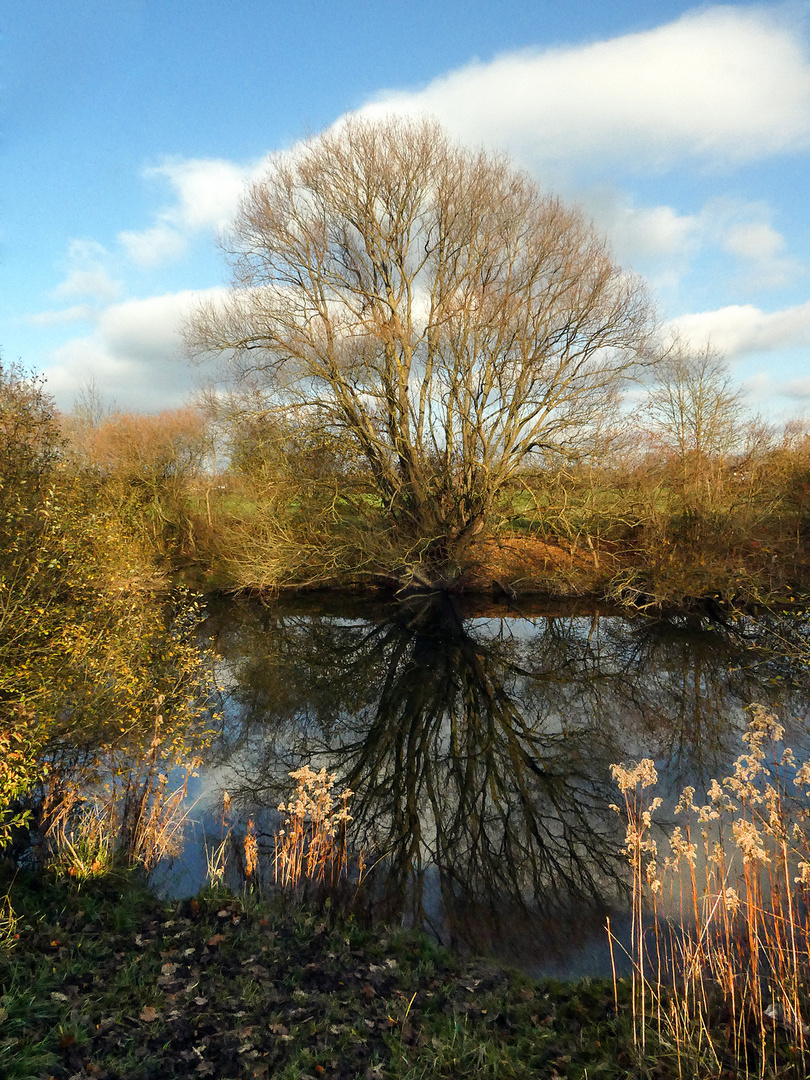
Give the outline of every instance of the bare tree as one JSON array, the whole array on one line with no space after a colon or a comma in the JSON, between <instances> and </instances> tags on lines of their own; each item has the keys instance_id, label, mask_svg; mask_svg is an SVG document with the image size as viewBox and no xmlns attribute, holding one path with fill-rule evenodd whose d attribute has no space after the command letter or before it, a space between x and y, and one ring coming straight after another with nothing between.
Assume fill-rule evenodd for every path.
<instances>
[{"instance_id":1,"label":"bare tree","mask_svg":"<svg viewBox=\"0 0 810 1080\"><path fill-rule=\"evenodd\" d=\"M247 192L226 246L233 268L233 284L226 303L201 307L186 330L191 352L229 354L234 374L259 382L270 407L297 410L352 443L364 459L387 520L438 564L451 562L489 522L500 495L531 452L577 453L599 427L621 384L649 355L652 316L643 286L619 268L580 211L560 204L502 158L454 146L435 122L391 120L379 123L354 119L275 159L265 177Z\"/></svg>"},{"instance_id":2,"label":"bare tree","mask_svg":"<svg viewBox=\"0 0 810 1080\"><path fill-rule=\"evenodd\" d=\"M710 348L694 352L677 345L660 364L658 370L658 384L650 393L650 409L655 433L667 449L683 461L724 456L735 449L742 436L744 408L741 391L733 386L725 359Z\"/></svg>"}]
</instances>

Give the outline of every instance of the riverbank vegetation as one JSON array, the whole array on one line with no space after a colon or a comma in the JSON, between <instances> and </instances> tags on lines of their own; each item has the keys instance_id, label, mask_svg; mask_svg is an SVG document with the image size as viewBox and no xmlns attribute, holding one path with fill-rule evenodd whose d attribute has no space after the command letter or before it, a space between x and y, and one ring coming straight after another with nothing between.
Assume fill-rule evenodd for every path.
<instances>
[{"instance_id":1,"label":"riverbank vegetation","mask_svg":"<svg viewBox=\"0 0 810 1080\"><path fill-rule=\"evenodd\" d=\"M112 1080L176 1077L324 1078L515 1077L604 1075L624 1078L634 1062L629 1021L617 1018L610 983L540 984L482 961L461 961L415 933L367 928L348 918L212 894L170 906L157 900L134 879L114 875L81 886L19 876L11 891L20 920L16 947L0 951L0 1067L8 1080L78 1076Z\"/></svg>"},{"instance_id":2,"label":"riverbank vegetation","mask_svg":"<svg viewBox=\"0 0 810 1080\"><path fill-rule=\"evenodd\" d=\"M238 478L219 534L224 575L246 587L383 580L398 586L490 587L607 594L627 602L673 604L710 595L765 602L797 586L807 573L804 543L806 464L779 469L777 444L754 419L748 420L719 357L662 339L643 283L615 262L604 240L577 208L561 204L503 158L458 146L432 121L353 119L273 159L265 175L249 189L223 245L234 275L228 294L199 307L185 327L191 354L225 357L231 393L212 397ZM504 573L490 540L524 554Z\"/></svg>"},{"instance_id":3,"label":"riverbank vegetation","mask_svg":"<svg viewBox=\"0 0 810 1080\"><path fill-rule=\"evenodd\" d=\"M440 579L450 590L510 595L594 596L638 608L681 608L709 600L738 606L792 603L810 589L810 428L799 420L773 430L745 413L729 389L725 368L715 356L681 357L668 382L658 382L657 391L683 404L683 416L645 407L624 418L598 453L575 460L526 464L501 491L489 523L442 567ZM362 460L349 443L261 406L255 396L236 391L195 407L146 417L111 411L92 417L79 412L61 418L65 463L139 542L145 563L161 573L181 572L202 589L268 591L310 588L387 588L436 583L436 566L397 530L381 500L372 494ZM700 414L712 401L717 412L708 420Z\"/></svg>"},{"instance_id":4,"label":"riverbank vegetation","mask_svg":"<svg viewBox=\"0 0 810 1080\"><path fill-rule=\"evenodd\" d=\"M164 827L174 796L167 786L169 774L193 769L211 728L208 661L194 640L200 615L187 594L171 587L155 556L154 538L135 525L130 505L118 501L101 478L74 466L63 442L53 407L41 384L13 368L0 369L0 744L4 752L0 772L0 843L28 845L31 827L44 844L59 836L62 848L95 837L87 862L105 865L117 857L126 863L150 866L172 840Z\"/></svg>"},{"instance_id":5,"label":"riverbank vegetation","mask_svg":"<svg viewBox=\"0 0 810 1080\"><path fill-rule=\"evenodd\" d=\"M352 792L330 793L333 777L305 769L291 777L298 784L277 843L276 887L262 898L246 835L241 889L235 894L213 884L194 898L171 903L158 900L139 871L108 864L102 872L68 873L65 863L34 874L0 863L0 886L14 905L0 939L0 1067L9 1079L90 1077L108 1080L193 1076L416 1080L421 1077L627 1077L701 1080L802 1078L807 1075L807 832L802 807L809 785L808 767L779 745L783 730L764 710L755 710L733 774L710 786L707 805L699 806L689 788L678 806L686 821L670 837L671 856L660 855L652 823L660 801L645 794L656 779L652 761L614 768L627 828L625 849L633 874L632 976L562 982L532 979L483 959L450 954L420 933L369 924L346 889L346 833Z\"/></svg>"},{"instance_id":6,"label":"riverbank vegetation","mask_svg":"<svg viewBox=\"0 0 810 1080\"><path fill-rule=\"evenodd\" d=\"M417 588L597 596L631 606L676 608L707 600L740 605L789 602L810 585L810 427L799 419L776 431L748 411L720 356L662 336L644 284L614 260L606 243L579 209L561 204L503 158L458 146L433 122L352 120L272 160L266 174L247 191L224 246L234 276L229 290L191 314L184 331L190 354L224 359L223 378L192 405L151 415L136 415L108 406L86 387L48 451L71 482L72 511L84 520L99 507L139 550L140 563L164 574L182 570L205 588L265 592L312 587Z\"/></svg>"}]
</instances>

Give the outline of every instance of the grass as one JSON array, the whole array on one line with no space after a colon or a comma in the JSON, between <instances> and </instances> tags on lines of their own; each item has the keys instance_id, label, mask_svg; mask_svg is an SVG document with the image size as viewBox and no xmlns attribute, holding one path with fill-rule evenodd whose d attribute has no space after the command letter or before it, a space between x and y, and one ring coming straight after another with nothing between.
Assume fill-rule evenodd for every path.
<instances>
[{"instance_id":1,"label":"grass","mask_svg":"<svg viewBox=\"0 0 810 1080\"><path fill-rule=\"evenodd\" d=\"M542 984L482 961L464 962L418 934L362 927L350 917L317 915L300 908L211 893L170 906L149 893L137 872L115 873L80 884L73 879L20 875L9 885L21 927L16 947L0 952L0 1075L12 1080L33 1077L157 1078L186 1076L311 1078L530 1077L625 1077L632 1047L630 1025L616 1018L612 989L608 983Z\"/></svg>"},{"instance_id":2,"label":"grass","mask_svg":"<svg viewBox=\"0 0 810 1080\"><path fill-rule=\"evenodd\" d=\"M192 1076L346 1080L351 1077L421 1080L425 1078L673 1078L806 1078L810 939L804 895L810 855L787 792L787 779L800 795L810 786L810 768L798 764L788 750L774 757L771 745L782 733L771 717L756 710L735 773L711 787L708 804L699 807L688 790L679 804L686 823L671 841L672 854L661 859L652 828L658 801L645 794L656 778L652 762L616 770L627 818L627 851L634 874L633 977L628 980L535 981L489 962L452 956L422 934L365 925L329 901L308 908L302 882L328 886L346 879L347 860L343 831L351 793L335 794L329 774L300 769L276 855L278 888L268 901L248 887L237 897L218 887L178 904L164 903L148 889L143 869L123 870L114 860L97 873L71 875L57 866L31 875L0 864L0 893L9 897L0 950L0 1075L9 1080L147 1080ZM667 888L680 904L678 924L663 928L658 905ZM244 861L249 883L255 835L248 825ZM736 849L716 843L725 813Z\"/></svg>"}]
</instances>

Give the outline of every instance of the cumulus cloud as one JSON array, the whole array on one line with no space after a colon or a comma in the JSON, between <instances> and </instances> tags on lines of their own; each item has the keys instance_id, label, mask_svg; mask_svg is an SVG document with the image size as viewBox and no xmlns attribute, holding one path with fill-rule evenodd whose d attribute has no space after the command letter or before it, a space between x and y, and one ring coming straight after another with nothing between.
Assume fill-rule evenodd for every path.
<instances>
[{"instance_id":1,"label":"cumulus cloud","mask_svg":"<svg viewBox=\"0 0 810 1080\"><path fill-rule=\"evenodd\" d=\"M92 321L98 316L98 309L90 304L79 304L64 309L50 310L29 316L27 321L33 325L46 326L62 325L79 321Z\"/></svg>"},{"instance_id":2,"label":"cumulus cloud","mask_svg":"<svg viewBox=\"0 0 810 1080\"><path fill-rule=\"evenodd\" d=\"M793 380L779 386L776 391L782 396L801 401L810 400L810 377L805 377Z\"/></svg>"},{"instance_id":3,"label":"cumulus cloud","mask_svg":"<svg viewBox=\"0 0 810 1080\"><path fill-rule=\"evenodd\" d=\"M66 259L67 276L52 292L53 298L58 300L77 299L91 299L103 302L113 299L121 293L121 283L110 276L109 269L109 252L100 244L95 241L83 239L75 239L70 242Z\"/></svg>"},{"instance_id":4,"label":"cumulus cloud","mask_svg":"<svg viewBox=\"0 0 810 1080\"><path fill-rule=\"evenodd\" d=\"M177 220L191 229L224 228L233 218L247 178L255 169L255 165L241 166L227 160L215 159L173 160L147 170L146 176L168 179L177 197L177 207L171 211Z\"/></svg>"},{"instance_id":5,"label":"cumulus cloud","mask_svg":"<svg viewBox=\"0 0 810 1080\"><path fill-rule=\"evenodd\" d=\"M788 245L784 236L771 225L771 209L753 203L747 220L731 221L721 228L718 240L722 249L737 259L740 265L739 274L743 283L755 288L779 288L789 283L805 271L799 261L788 254Z\"/></svg>"},{"instance_id":6,"label":"cumulus cloud","mask_svg":"<svg viewBox=\"0 0 810 1080\"><path fill-rule=\"evenodd\" d=\"M721 6L690 13L662 27L587 45L504 54L487 63L474 62L434 80L421 90L386 92L360 110L369 117L395 113L434 115L462 139L505 146L528 162L620 161L627 166L642 169L671 167L687 156L717 165L752 160L810 145L810 57L803 41L783 10Z\"/></svg>"},{"instance_id":7,"label":"cumulus cloud","mask_svg":"<svg viewBox=\"0 0 810 1080\"><path fill-rule=\"evenodd\" d=\"M200 231L222 229L233 219L247 179L256 172L257 164L245 166L219 159L190 159L186 160L171 160L145 170L145 178L168 182L172 192L172 201L157 214L154 224L144 230L120 232L118 238L128 257L139 266L151 268L176 260L186 252L189 237Z\"/></svg>"},{"instance_id":8,"label":"cumulus cloud","mask_svg":"<svg viewBox=\"0 0 810 1080\"><path fill-rule=\"evenodd\" d=\"M118 234L118 239L130 260L137 265L144 268L156 267L181 257L185 252L188 245L186 237L168 224L159 224L141 231L124 231Z\"/></svg>"},{"instance_id":9,"label":"cumulus cloud","mask_svg":"<svg viewBox=\"0 0 810 1080\"><path fill-rule=\"evenodd\" d=\"M600 230L610 237L612 248L620 262L643 270L657 286L672 286L688 271L695 256L710 250L730 256L733 262L729 277L736 287L747 289L777 288L793 282L805 273L805 267L788 252L787 239L773 226L774 209L766 202L717 197L711 199L695 214L682 214L670 205L639 206L631 196L614 189L600 188L585 191L579 199Z\"/></svg>"},{"instance_id":10,"label":"cumulus cloud","mask_svg":"<svg viewBox=\"0 0 810 1080\"><path fill-rule=\"evenodd\" d=\"M675 276L699 245L702 228L700 217L696 215L681 215L670 205L640 206L628 195L613 189L602 188L587 191L581 195L580 201L600 231L609 237L614 254L621 264L647 268L649 264L665 264L667 276Z\"/></svg>"},{"instance_id":11,"label":"cumulus cloud","mask_svg":"<svg viewBox=\"0 0 810 1080\"><path fill-rule=\"evenodd\" d=\"M150 411L179 406L187 398L195 383L196 373L182 355L181 322L195 304L206 297L221 295L221 289L204 291L186 291L113 304L101 313L93 333L70 341L54 350L45 371L49 389L62 407L70 408L79 387L93 381L104 398L115 400L122 408Z\"/></svg>"},{"instance_id":12,"label":"cumulus cloud","mask_svg":"<svg viewBox=\"0 0 810 1080\"><path fill-rule=\"evenodd\" d=\"M733 359L755 353L810 346L810 301L768 314L753 305L732 305L713 311L683 315L669 323L683 339L698 348L709 345Z\"/></svg>"}]
</instances>

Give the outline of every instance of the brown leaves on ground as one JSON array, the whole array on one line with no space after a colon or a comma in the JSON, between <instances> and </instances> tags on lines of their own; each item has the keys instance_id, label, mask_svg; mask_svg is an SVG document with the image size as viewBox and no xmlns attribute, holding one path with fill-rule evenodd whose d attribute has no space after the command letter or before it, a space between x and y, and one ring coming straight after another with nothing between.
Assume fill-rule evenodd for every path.
<instances>
[{"instance_id":1,"label":"brown leaves on ground","mask_svg":"<svg viewBox=\"0 0 810 1080\"><path fill-rule=\"evenodd\" d=\"M39 1075L61 1080L161 1080L178 1077L268 1080L290 1068L303 1078L321 1077L325 1080L402 1076L408 1062L433 1061L442 1026L468 1031L476 1046L486 1040L504 1046L537 1031L537 1046L522 1051L527 1069L503 1074L530 1077L563 1052L550 1026L530 1019L551 1014L536 985L482 963L462 964L413 935L373 932L299 912L246 912L240 904L193 900L172 911L156 904L127 935L60 916L57 925L30 926L24 963L57 929L65 951L62 958L44 957L43 969L52 980L46 996L49 1009L29 1010L17 1045L47 1044L55 1061ZM612 1013L612 993L606 993L598 1008L603 1017ZM0 1074L11 1060L0 1052Z\"/></svg>"}]
</instances>

